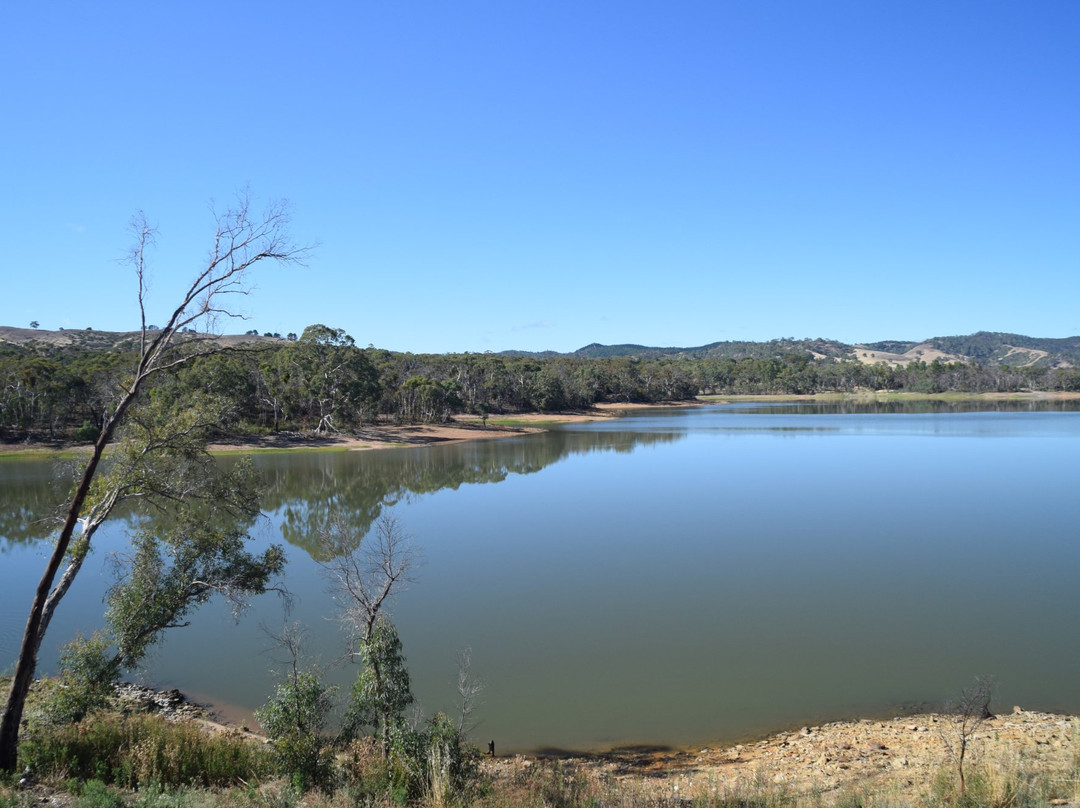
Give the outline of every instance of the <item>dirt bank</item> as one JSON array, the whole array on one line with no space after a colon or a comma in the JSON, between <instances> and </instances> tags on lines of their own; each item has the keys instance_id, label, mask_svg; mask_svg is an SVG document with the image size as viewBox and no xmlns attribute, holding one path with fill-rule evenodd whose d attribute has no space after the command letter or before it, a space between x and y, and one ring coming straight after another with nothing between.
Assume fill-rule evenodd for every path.
<instances>
[{"instance_id":1,"label":"dirt bank","mask_svg":"<svg viewBox=\"0 0 1080 808\"><path fill-rule=\"evenodd\" d=\"M650 794L677 794L687 800L773 788L811 801L864 791L894 797L898 804L908 804L931 789L936 778L956 771L945 742L956 733L950 717L929 714L877 720L829 723L774 735L756 742L681 751L650 748L622 748L602 754L562 758L563 773L616 779L623 788ZM970 740L967 768L969 772L988 764L998 771L1070 772L1076 763L1080 718L1017 709L986 721ZM533 756L516 756L486 761L487 770L496 778L510 780L539 762ZM1078 797L1076 782L1063 784L1063 789Z\"/></svg>"}]
</instances>

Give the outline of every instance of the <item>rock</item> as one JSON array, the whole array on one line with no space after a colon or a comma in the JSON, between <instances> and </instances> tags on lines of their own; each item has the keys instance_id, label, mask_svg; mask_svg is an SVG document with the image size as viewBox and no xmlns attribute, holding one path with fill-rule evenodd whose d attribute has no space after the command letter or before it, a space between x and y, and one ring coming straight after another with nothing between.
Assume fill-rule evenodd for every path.
<instances>
[{"instance_id":1,"label":"rock","mask_svg":"<svg viewBox=\"0 0 1080 808\"><path fill-rule=\"evenodd\" d=\"M1019 706L1014 706L1012 709L1013 714L1019 714L1023 713L1023 709Z\"/></svg>"}]
</instances>

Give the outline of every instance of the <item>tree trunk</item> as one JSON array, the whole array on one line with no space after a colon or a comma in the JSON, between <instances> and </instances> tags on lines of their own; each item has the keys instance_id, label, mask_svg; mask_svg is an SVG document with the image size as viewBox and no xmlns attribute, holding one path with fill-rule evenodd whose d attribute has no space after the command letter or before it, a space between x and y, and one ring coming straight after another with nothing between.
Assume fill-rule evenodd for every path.
<instances>
[{"instance_id":1,"label":"tree trunk","mask_svg":"<svg viewBox=\"0 0 1080 808\"><path fill-rule=\"evenodd\" d=\"M17 764L18 735L26 700L34 678L38 655L43 635L43 618L54 580L68 550L77 521L105 448L109 443L118 423L133 399L136 391L132 389L121 401L114 414L100 434L70 503L52 554L37 587L31 610L25 627L15 668L0 724L0 772L12 772ZM53 600L50 617L57 601Z\"/></svg>"}]
</instances>

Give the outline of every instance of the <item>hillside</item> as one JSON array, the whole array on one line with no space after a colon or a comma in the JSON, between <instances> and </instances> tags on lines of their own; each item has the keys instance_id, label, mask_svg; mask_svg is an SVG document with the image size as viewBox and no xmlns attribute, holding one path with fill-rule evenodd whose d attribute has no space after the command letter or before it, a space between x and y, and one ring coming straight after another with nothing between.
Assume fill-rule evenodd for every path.
<instances>
[{"instance_id":1,"label":"hillside","mask_svg":"<svg viewBox=\"0 0 1080 808\"><path fill-rule=\"evenodd\" d=\"M1080 336L1064 338L1041 338L1009 333L983 331L971 335L935 337L921 341L888 340L854 345L824 338L804 339L781 338L762 342L740 341L721 341L695 347L660 347L635 344L603 345L595 342L566 355L552 351L535 352L512 350L500 352L503 356L540 358L566 356L586 358L634 357L640 359L679 357L694 359L763 359L794 354L811 355L816 359L855 360L867 364L883 363L902 367L917 361L929 363L935 360L1017 368L1032 367L1047 368L1080 366ZM40 349L50 347L92 350L116 350L133 347L138 339L138 332L116 332L87 329L48 330L0 326L0 343ZM242 334L216 336L213 341L225 345L248 343L280 343L285 341L279 336Z\"/></svg>"},{"instance_id":2,"label":"hillside","mask_svg":"<svg viewBox=\"0 0 1080 808\"><path fill-rule=\"evenodd\" d=\"M936 359L946 362L960 362L994 366L1054 368L1080 365L1080 337L1055 339L996 332L979 332L968 336L936 337L919 342L897 340L851 345L828 339L780 339L763 342L727 341L696 347L653 347L631 344L609 346L593 343L576 351L571 355L589 358L621 356L644 358L672 357L754 359L783 356L791 353L810 354L816 358L853 359L868 364L884 363L897 366L905 366L915 361L932 362Z\"/></svg>"},{"instance_id":3,"label":"hillside","mask_svg":"<svg viewBox=\"0 0 1080 808\"><path fill-rule=\"evenodd\" d=\"M120 332L95 330L90 328L51 330L0 326L0 345L8 344L31 348L66 348L109 351L130 349L138 346L139 331ZM279 343L284 341L281 337L263 336L255 334L214 336L213 342L225 346L252 343ZM209 335L192 333L179 335L181 339L187 336L204 338Z\"/></svg>"}]
</instances>

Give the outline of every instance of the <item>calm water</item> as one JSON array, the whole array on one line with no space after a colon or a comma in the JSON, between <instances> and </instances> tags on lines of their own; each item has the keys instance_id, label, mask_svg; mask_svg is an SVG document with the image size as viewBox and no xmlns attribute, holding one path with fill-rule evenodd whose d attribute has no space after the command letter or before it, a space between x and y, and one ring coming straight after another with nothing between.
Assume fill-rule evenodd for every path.
<instances>
[{"instance_id":1,"label":"calm water","mask_svg":"<svg viewBox=\"0 0 1080 808\"><path fill-rule=\"evenodd\" d=\"M414 582L392 605L424 711L455 708L456 650L470 646L475 670L488 682L474 737L510 749L599 747L629 742L684 744L735 739L790 725L936 704L982 673L998 676L998 706L1080 711L1080 648L1075 640L1080 604L1080 499L1074 491L1080 412L1054 411L888 413L808 406L719 405L683 410L649 410L629 418L568 427L552 433L460 446L343 454L260 455L254 458L269 487L256 541L289 541L288 587L299 597L290 617L308 624L310 654L347 688L357 669L331 665L343 649L319 569L306 550L335 506L363 532L381 512L397 515L424 555ZM247 708L258 706L272 690L275 660L259 625L281 626L282 605L267 596L236 625L223 608L206 607L190 628L171 633L142 676L148 680ZM31 540L33 521L48 512L54 470L44 462L15 460L0 466L0 668L9 667L45 550ZM54 619L44 665L55 664L55 647L77 630L92 630L109 577L108 554L123 546L126 527L122 519L103 534L96 555Z\"/></svg>"}]
</instances>

